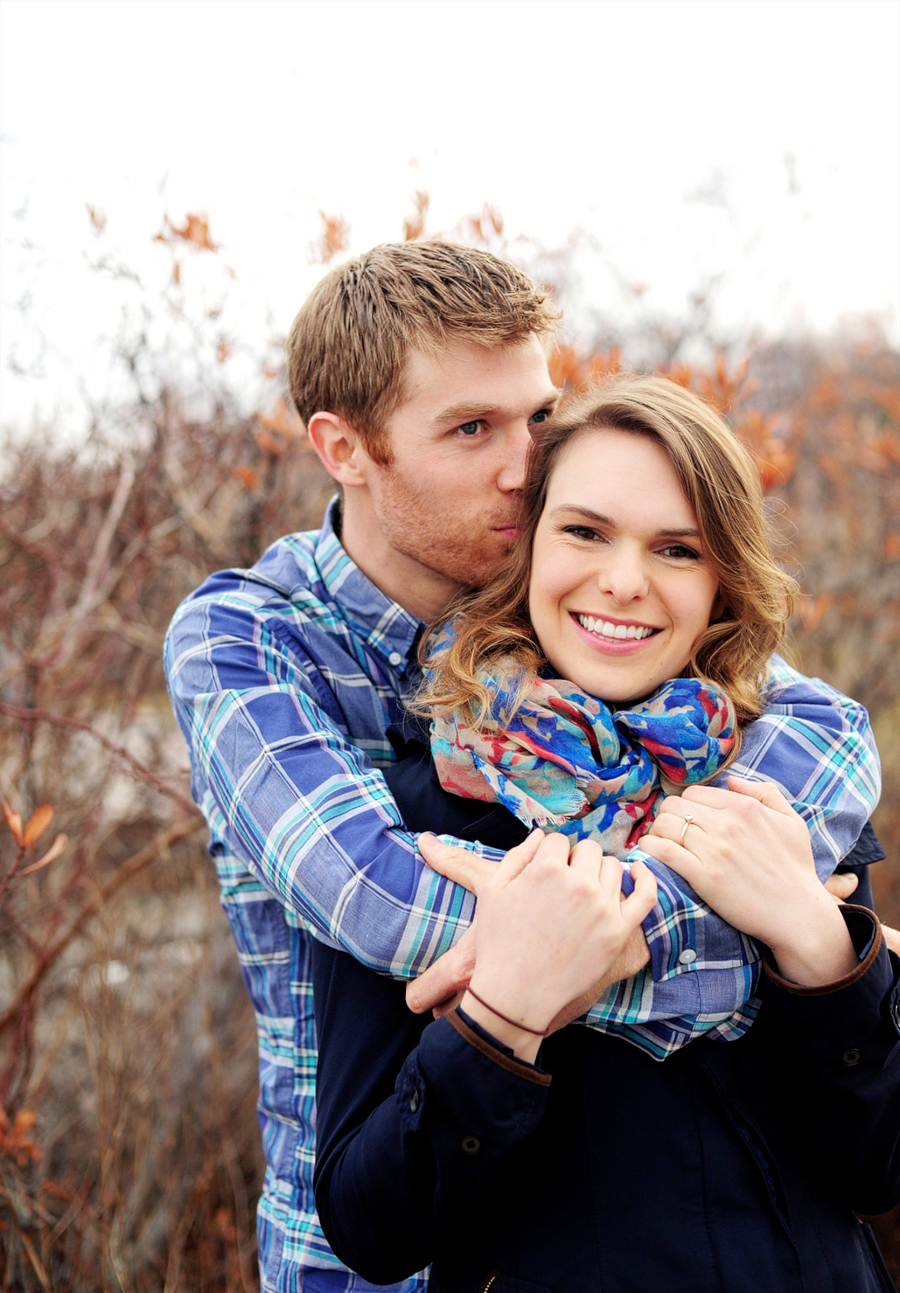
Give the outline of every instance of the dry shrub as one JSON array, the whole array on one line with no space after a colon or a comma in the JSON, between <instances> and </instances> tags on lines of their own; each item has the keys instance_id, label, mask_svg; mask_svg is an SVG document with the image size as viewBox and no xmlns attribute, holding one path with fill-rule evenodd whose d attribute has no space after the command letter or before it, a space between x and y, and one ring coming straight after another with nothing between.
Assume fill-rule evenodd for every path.
<instances>
[{"instance_id":1,"label":"dry shrub","mask_svg":"<svg viewBox=\"0 0 900 1293\"><path fill-rule=\"evenodd\" d=\"M148 396L145 382L133 401L100 422L78 448L64 448L50 428L7 449L0 495L0 786L9 804L9 825L0 827L0 1199L0 1280L6 1289L246 1292L257 1287L253 1214L263 1166L255 1117L256 1055L253 1022L189 786L183 746L165 697L160 657L165 628L177 603L216 567L251 563L278 534L318 523L331 488L283 401L253 419L240 419L227 401L214 400L205 419L188 416L177 385ZM746 363L677 364L681 339L667 327L657 365L726 409L755 452L780 528L808 595L799 610L795 633L804 665L868 703L886 758L886 794L875 822L891 856L873 875L882 913L900 924L900 714L894 661L899 633L898 356L874 336L853 344L785 344L758 349ZM559 349L557 379L571 388L620 366L623 352L588 344ZM159 239L177 252L215 253L206 222L168 224ZM503 221L489 207L465 224L464 235L503 251ZM315 255L325 261L347 242L347 226L334 216ZM424 236L428 194L417 195L407 234ZM898 1257L896 1217L879 1223L885 1251ZM153 356L138 345L126 357L134 372L153 370ZM623 338L625 360L657 341ZM219 336L209 348L215 365L229 357ZM180 288L184 261L173 260L173 283Z\"/></svg>"}]
</instances>

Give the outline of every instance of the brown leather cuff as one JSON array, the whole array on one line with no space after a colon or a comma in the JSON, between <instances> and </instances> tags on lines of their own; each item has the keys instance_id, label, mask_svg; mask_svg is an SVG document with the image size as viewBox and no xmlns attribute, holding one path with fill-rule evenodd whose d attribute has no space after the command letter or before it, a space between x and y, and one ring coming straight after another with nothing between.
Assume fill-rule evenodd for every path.
<instances>
[{"instance_id":1,"label":"brown leather cuff","mask_svg":"<svg viewBox=\"0 0 900 1293\"><path fill-rule=\"evenodd\" d=\"M502 1051L479 1035L462 1019L456 1009L443 1016L460 1037L496 1064L514 1074L540 1086L549 1086L551 1082L551 1075L535 1068Z\"/></svg>"},{"instance_id":2,"label":"brown leather cuff","mask_svg":"<svg viewBox=\"0 0 900 1293\"><path fill-rule=\"evenodd\" d=\"M863 977L868 971L879 953L883 940L882 928L877 916L867 908L852 904L841 904L842 910L850 913L857 912L871 918L874 923L874 936L865 957L846 975L836 981L823 985L807 986L799 985L781 976L775 968L769 949L765 950L763 961L766 976L778 987L794 995L811 997L831 994L851 986Z\"/></svg>"}]
</instances>

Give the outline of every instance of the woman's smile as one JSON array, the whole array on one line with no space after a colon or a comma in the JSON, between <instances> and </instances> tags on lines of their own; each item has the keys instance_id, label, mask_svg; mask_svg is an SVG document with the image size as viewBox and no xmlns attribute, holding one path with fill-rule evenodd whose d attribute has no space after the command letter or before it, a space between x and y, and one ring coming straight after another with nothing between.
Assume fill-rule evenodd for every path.
<instances>
[{"instance_id":1,"label":"woman's smile","mask_svg":"<svg viewBox=\"0 0 900 1293\"><path fill-rule=\"evenodd\" d=\"M594 696L624 704L641 698L687 670L695 644L708 625L716 600L718 581L703 551L698 523L669 458L659 443L644 435L605 429L586 432L574 439L557 464L549 480L545 506L535 534L528 606L537 638L553 670Z\"/></svg>"}]
</instances>

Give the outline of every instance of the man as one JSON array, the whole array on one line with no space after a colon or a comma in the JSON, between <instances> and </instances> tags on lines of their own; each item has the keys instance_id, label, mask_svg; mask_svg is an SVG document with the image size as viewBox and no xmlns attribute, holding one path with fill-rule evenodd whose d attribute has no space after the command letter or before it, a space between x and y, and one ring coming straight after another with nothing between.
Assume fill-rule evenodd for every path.
<instances>
[{"instance_id":1,"label":"man","mask_svg":"<svg viewBox=\"0 0 900 1293\"><path fill-rule=\"evenodd\" d=\"M383 246L329 273L299 312L288 343L290 391L317 453L342 490L319 534L291 534L274 545L251 570L215 574L178 610L166 644L166 667L173 703L191 752L194 794L208 821L223 897L257 1016L260 1056L260 1113L268 1170L257 1217L263 1290L347 1291L371 1287L337 1264L318 1227L313 1201L315 1043L309 974L309 931L347 949L367 966L408 979L436 960L471 921L473 898L423 866L380 771L395 759L386 734L416 673L416 650L423 623L440 613L458 590L489 581L515 540L516 509L529 439L557 402L544 351L558 316L544 293L521 272L485 253L439 243ZM654 864L661 897L621 975L649 960L647 971L610 987L588 1016L596 1026L616 1030L660 1057L711 1028L733 1037L749 1025L757 953L751 945L706 910L664 866ZM769 710L746 741L739 771L781 783L794 802L804 803L823 873L850 850L877 797L877 761L862 710L786 671L769 696ZM423 1277L395 1286L407 1293L425 1289Z\"/></svg>"}]
</instances>

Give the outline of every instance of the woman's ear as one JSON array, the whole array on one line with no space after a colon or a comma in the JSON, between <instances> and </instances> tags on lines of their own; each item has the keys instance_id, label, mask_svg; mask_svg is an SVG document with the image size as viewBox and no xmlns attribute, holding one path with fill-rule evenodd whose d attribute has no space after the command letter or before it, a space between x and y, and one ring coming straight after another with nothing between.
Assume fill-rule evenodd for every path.
<instances>
[{"instance_id":1,"label":"woman's ear","mask_svg":"<svg viewBox=\"0 0 900 1293\"><path fill-rule=\"evenodd\" d=\"M366 484L365 465L369 458L355 429L339 415L330 412L318 411L309 420L307 430L312 444L321 462L330 475L343 486L351 487Z\"/></svg>"}]
</instances>

